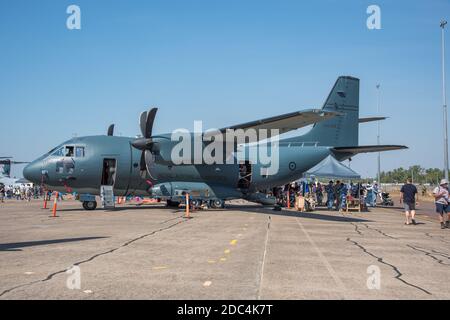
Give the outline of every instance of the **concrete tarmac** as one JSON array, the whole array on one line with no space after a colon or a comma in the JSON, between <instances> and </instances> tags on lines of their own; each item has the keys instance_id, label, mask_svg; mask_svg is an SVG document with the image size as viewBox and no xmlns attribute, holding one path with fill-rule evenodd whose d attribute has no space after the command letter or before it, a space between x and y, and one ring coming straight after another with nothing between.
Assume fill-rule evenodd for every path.
<instances>
[{"instance_id":1,"label":"concrete tarmac","mask_svg":"<svg viewBox=\"0 0 450 320\"><path fill-rule=\"evenodd\" d=\"M58 218L52 218L50 210L41 210L41 201L13 201L0 205L0 299L339 299L450 299L450 229L441 230L437 221L423 216L417 216L418 226L405 226L403 214L396 209L376 208L370 212L342 215L334 211L321 210L313 213L301 213L285 210L281 212L237 201L222 210L200 211L192 213L192 219L185 219L182 210L166 208L162 205L136 207L132 205L121 205L114 211L84 211L79 202L65 201L59 203ZM79 284L76 275L65 272L74 266L79 266Z\"/></svg>"}]
</instances>

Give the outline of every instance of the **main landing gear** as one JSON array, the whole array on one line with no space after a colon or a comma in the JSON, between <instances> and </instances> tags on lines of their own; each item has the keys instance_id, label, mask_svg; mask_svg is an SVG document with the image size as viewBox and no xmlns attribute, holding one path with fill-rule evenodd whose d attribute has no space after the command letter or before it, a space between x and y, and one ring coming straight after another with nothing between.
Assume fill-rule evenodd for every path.
<instances>
[{"instance_id":1,"label":"main landing gear","mask_svg":"<svg viewBox=\"0 0 450 320\"><path fill-rule=\"evenodd\" d=\"M211 200L210 203L210 207L213 208L217 209L222 208L224 208L225 204L225 201L220 199L214 199L216 200Z\"/></svg>"},{"instance_id":2,"label":"main landing gear","mask_svg":"<svg viewBox=\"0 0 450 320\"><path fill-rule=\"evenodd\" d=\"M83 201L82 205L84 209L90 211L95 210L97 206L97 202L95 201Z\"/></svg>"},{"instance_id":3,"label":"main landing gear","mask_svg":"<svg viewBox=\"0 0 450 320\"><path fill-rule=\"evenodd\" d=\"M207 200L194 199L190 199L190 203L191 207L198 208L208 208L219 209L224 208L225 204L225 201L221 199ZM181 203L180 201L167 200L167 207L178 208Z\"/></svg>"}]
</instances>

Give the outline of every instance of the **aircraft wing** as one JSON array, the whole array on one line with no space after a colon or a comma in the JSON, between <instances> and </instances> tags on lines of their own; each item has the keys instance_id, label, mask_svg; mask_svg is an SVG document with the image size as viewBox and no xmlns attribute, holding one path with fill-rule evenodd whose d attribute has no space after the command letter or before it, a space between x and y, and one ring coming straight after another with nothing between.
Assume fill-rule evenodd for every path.
<instances>
[{"instance_id":1,"label":"aircraft wing","mask_svg":"<svg viewBox=\"0 0 450 320\"><path fill-rule=\"evenodd\" d=\"M26 164L31 162L22 162L7 160L0 160L0 164Z\"/></svg>"},{"instance_id":2,"label":"aircraft wing","mask_svg":"<svg viewBox=\"0 0 450 320\"><path fill-rule=\"evenodd\" d=\"M255 129L257 133L261 129L268 129L267 138L271 137L270 129L278 129L280 134L286 133L318 122L324 121L339 115L341 114L337 112L326 111L321 109L310 109L308 110L294 112L272 117L236 125L235 125L218 130L224 135L229 130L236 130L241 129L245 130L250 129ZM256 141L260 140L259 134ZM204 134L208 137L208 132ZM216 134L212 133L213 137Z\"/></svg>"}]
</instances>

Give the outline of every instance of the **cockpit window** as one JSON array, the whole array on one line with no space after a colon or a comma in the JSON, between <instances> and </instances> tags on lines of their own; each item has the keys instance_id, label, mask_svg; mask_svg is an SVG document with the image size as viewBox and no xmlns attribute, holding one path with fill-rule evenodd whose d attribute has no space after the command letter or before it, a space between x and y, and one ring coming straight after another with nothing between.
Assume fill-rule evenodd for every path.
<instances>
[{"instance_id":1,"label":"cockpit window","mask_svg":"<svg viewBox=\"0 0 450 320\"><path fill-rule=\"evenodd\" d=\"M74 155L74 147L72 146L66 146L65 156L68 157L73 157Z\"/></svg>"},{"instance_id":2,"label":"cockpit window","mask_svg":"<svg viewBox=\"0 0 450 320\"><path fill-rule=\"evenodd\" d=\"M61 157L64 156L64 147L62 147L58 149L51 154L53 156L57 156Z\"/></svg>"},{"instance_id":3,"label":"cockpit window","mask_svg":"<svg viewBox=\"0 0 450 320\"><path fill-rule=\"evenodd\" d=\"M75 150L75 157L84 157L85 155L85 148L83 147L79 147L77 146Z\"/></svg>"}]
</instances>

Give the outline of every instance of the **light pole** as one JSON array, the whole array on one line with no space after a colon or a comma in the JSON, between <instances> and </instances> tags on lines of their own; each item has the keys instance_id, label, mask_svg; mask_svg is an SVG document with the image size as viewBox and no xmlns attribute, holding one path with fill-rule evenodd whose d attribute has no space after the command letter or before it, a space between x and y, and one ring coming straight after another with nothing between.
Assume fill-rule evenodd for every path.
<instances>
[{"instance_id":1,"label":"light pole","mask_svg":"<svg viewBox=\"0 0 450 320\"><path fill-rule=\"evenodd\" d=\"M444 133L444 173L445 179L449 179L448 173L449 169L448 154L448 140L447 117L447 111L446 96L445 73L445 40L444 36L445 26L448 22L443 19L440 24L441 29L442 45L442 86L443 94L443 111Z\"/></svg>"},{"instance_id":2,"label":"light pole","mask_svg":"<svg viewBox=\"0 0 450 320\"><path fill-rule=\"evenodd\" d=\"M378 152L377 163L377 181L381 187L380 169L381 165L381 156L380 152ZM377 113L379 117L380 115L380 84L378 84L376 85L377 91ZM377 121L377 144L380 145L380 121Z\"/></svg>"}]
</instances>

